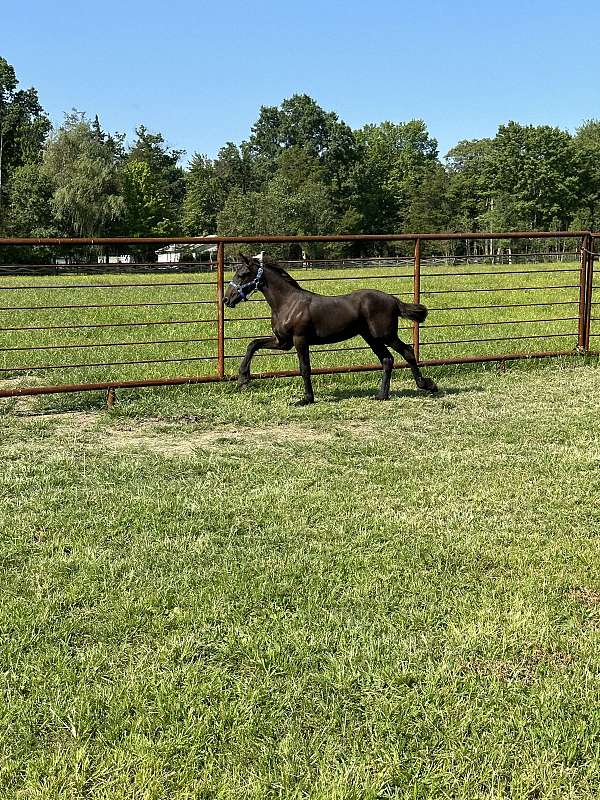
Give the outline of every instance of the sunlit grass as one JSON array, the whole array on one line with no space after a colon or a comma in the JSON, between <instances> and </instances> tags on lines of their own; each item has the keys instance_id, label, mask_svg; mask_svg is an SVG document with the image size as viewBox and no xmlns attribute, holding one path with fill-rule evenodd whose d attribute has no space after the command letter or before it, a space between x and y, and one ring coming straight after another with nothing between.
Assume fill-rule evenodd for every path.
<instances>
[{"instance_id":1,"label":"sunlit grass","mask_svg":"<svg viewBox=\"0 0 600 800\"><path fill-rule=\"evenodd\" d=\"M3 465L0 477L0 687L0 797L7 800L147 800L238 799L516 798L592 800L600 795L600 551L599 547L600 385L597 360L578 357L499 370L493 366L430 370L442 389L437 397L416 393L405 373L396 374L389 403L371 400L377 375L317 376L315 406L299 409L290 405L300 391L296 381L257 381L246 394L229 384L120 392L114 412L85 411L99 400L94 394L3 401L0 419Z\"/></svg>"}]
</instances>

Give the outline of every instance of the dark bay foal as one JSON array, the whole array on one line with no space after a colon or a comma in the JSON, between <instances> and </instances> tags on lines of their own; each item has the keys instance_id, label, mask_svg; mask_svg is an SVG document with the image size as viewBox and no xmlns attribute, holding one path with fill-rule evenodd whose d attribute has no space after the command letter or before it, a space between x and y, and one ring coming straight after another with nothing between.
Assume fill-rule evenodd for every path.
<instances>
[{"instance_id":1,"label":"dark bay foal","mask_svg":"<svg viewBox=\"0 0 600 800\"><path fill-rule=\"evenodd\" d=\"M427 310L423 305L402 302L392 295L380 291L366 289L339 296L322 296L304 289L277 263L265 258L250 258L240 253L241 263L225 293L224 302L230 309L259 289L271 307L273 336L260 337L252 341L240 366L238 382L241 388L249 384L251 360L257 351L264 348L287 351L294 347L298 356L300 371L304 381L304 397L299 406L314 402L309 351L311 345L337 343L360 335L371 348L383 365L383 374L377 397L380 401L388 399L394 359L388 347L399 353L409 365L418 388L431 392L437 391L436 383L422 375L417 364L412 346L402 342L398 336L398 317L422 322L426 318Z\"/></svg>"}]
</instances>

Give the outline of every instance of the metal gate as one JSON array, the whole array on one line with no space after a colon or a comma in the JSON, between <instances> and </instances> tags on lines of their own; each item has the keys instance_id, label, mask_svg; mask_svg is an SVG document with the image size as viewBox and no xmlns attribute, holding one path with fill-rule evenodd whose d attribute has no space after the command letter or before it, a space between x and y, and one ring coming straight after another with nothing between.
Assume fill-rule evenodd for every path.
<instances>
[{"instance_id":1,"label":"metal gate","mask_svg":"<svg viewBox=\"0 0 600 800\"><path fill-rule=\"evenodd\" d=\"M599 336L594 298L594 243L600 234L570 232L442 233L329 236L204 237L67 239L0 239L0 246L71 248L75 247L186 244L217 245L214 271L203 271L202 265L138 264L111 273L109 266L85 264L9 265L0 268L0 397L67 392L224 381L233 378L248 340L269 330L270 315L261 297L226 315L222 302L227 270L234 265L225 252L234 246L252 245L252 249L278 244L377 242L412 250L367 258L325 259L286 263L304 287L324 293L342 293L360 287L379 288L428 306L430 313L426 325L405 328L405 338L411 338L419 364L429 366L559 356L590 351L590 341ZM527 239L575 242L573 250L557 249L555 253L517 252L462 255L426 253L429 242L523 241ZM314 348L314 374L327 374L381 369L380 364L361 356L370 348L352 341L341 347ZM293 354L257 355L257 363L266 365L255 377L286 377L299 375Z\"/></svg>"}]
</instances>

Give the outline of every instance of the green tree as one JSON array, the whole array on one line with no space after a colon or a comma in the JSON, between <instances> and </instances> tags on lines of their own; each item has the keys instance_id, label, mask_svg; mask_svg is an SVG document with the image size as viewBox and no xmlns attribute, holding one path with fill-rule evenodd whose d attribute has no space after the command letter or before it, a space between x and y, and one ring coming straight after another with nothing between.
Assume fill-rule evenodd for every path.
<instances>
[{"instance_id":1,"label":"green tree","mask_svg":"<svg viewBox=\"0 0 600 800\"><path fill-rule=\"evenodd\" d=\"M124 232L129 236L161 236L172 235L174 230L174 224L170 214L169 199L161 185L156 183L147 163L140 161L129 161L123 168L121 173L122 183L122 194L125 206L122 221Z\"/></svg>"},{"instance_id":2,"label":"green tree","mask_svg":"<svg viewBox=\"0 0 600 800\"><path fill-rule=\"evenodd\" d=\"M3 210L12 175L15 170L22 165L32 163L40 160L43 145L51 126L50 121L41 106L35 89L19 90L15 70L4 58L0 57L0 225L2 225Z\"/></svg>"},{"instance_id":3,"label":"green tree","mask_svg":"<svg viewBox=\"0 0 600 800\"><path fill-rule=\"evenodd\" d=\"M547 126L525 126L515 122L500 126L494 141L491 171L491 183L492 193L501 207L500 225L515 229L567 229L579 205L579 196L582 173L581 158L570 134L555 127Z\"/></svg>"},{"instance_id":4,"label":"green tree","mask_svg":"<svg viewBox=\"0 0 600 800\"><path fill-rule=\"evenodd\" d=\"M216 233L217 216L225 201L227 195L217 174L214 162L206 156L198 153L192 157L189 169L186 175L186 192L182 209L182 224L184 232L189 235L208 235Z\"/></svg>"},{"instance_id":5,"label":"green tree","mask_svg":"<svg viewBox=\"0 0 600 800\"><path fill-rule=\"evenodd\" d=\"M407 215L407 230L417 232L437 232L451 229L452 225L453 212L449 190L449 178L441 164L435 163L424 171L417 189L413 190L410 195L410 204Z\"/></svg>"},{"instance_id":6,"label":"green tree","mask_svg":"<svg viewBox=\"0 0 600 800\"><path fill-rule=\"evenodd\" d=\"M231 193L242 195L260 190L264 183L260 177L249 145L245 141L239 146L229 141L219 151L217 158L213 160L201 154L195 153L186 176L186 195L183 202L182 215L182 224L186 233L197 235L215 233L217 224L217 217Z\"/></svg>"},{"instance_id":7,"label":"green tree","mask_svg":"<svg viewBox=\"0 0 600 800\"><path fill-rule=\"evenodd\" d=\"M236 190L230 194L218 216L218 234L223 235L272 235L278 233L288 235L318 234L331 232L337 227L331 197L327 188L324 184L308 180L301 187L295 187L283 176L277 175L263 192L251 192L244 194ZM299 247L289 248L281 247L280 252L298 251Z\"/></svg>"},{"instance_id":8,"label":"green tree","mask_svg":"<svg viewBox=\"0 0 600 800\"><path fill-rule=\"evenodd\" d=\"M600 230L600 120L592 119L584 122L577 130L574 139L574 145L580 159L582 176L579 194L579 204L572 223L572 228Z\"/></svg>"},{"instance_id":9,"label":"green tree","mask_svg":"<svg viewBox=\"0 0 600 800\"><path fill-rule=\"evenodd\" d=\"M6 231L9 236L38 236L43 237L60 235L64 233L57 224L54 216L52 204L53 187L51 182L38 163L28 163L14 169L11 179L6 212Z\"/></svg>"},{"instance_id":10,"label":"green tree","mask_svg":"<svg viewBox=\"0 0 600 800\"><path fill-rule=\"evenodd\" d=\"M52 206L57 220L72 234L86 236L96 236L111 231L112 226L124 216L125 204L122 197L118 171L122 137L100 137L89 119L80 111L67 115L63 125L51 136L44 153L43 173L50 181L53 187Z\"/></svg>"},{"instance_id":11,"label":"green tree","mask_svg":"<svg viewBox=\"0 0 600 800\"><path fill-rule=\"evenodd\" d=\"M186 190L186 178L184 170L179 166L179 161L186 151L168 148L161 133L152 133L145 126L141 125L136 128L136 137L127 154L127 162L139 162L147 165L155 192L168 199L169 209L168 217L171 221L174 230L180 227L181 210Z\"/></svg>"},{"instance_id":12,"label":"green tree","mask_svg":"<svg viewBox=\"0 0 600 800\"><path fill-rule=\"evenodd\" d=\"M485 225L485 220L492 207L492 184L493 139L486 138L477 140L462 140L446 154L448 181L448 199L451 212L451 225L455 230L470 231L480 231Z\"/></svg>"},{"instance_id":13,"label":"green tree","mask_svg":"<svg viewBox=\"0 0 600 800\"><path fill-rule=\"evenodd\" d=\"M243 194L259 190L265 181L265 176L261 176L250 146L247 142L243 142L238 146L231 142L227 142L219 151L217 158L214 162L215 173L219 182L220 190L225 197L233 190L237 190ZM267 177L272 178L272 171Z\"/></svg>"},{"instance_id":14,"label":"green tree","mask_svg":"<svg viewBox=\"0 0 600 800\"><path fill-rule=\"evenodd\" d=\"M366 125L355 134L362 149L362 158L356 172L356 199L361 208L366 231L371 232L387 231L394 232L405 230L410 223L410 210L422 181L438 168L437 142L429 136L425 123L421 120L414 120L404 123L384 122L378 125Z\"/></svg>"},{"instance_id":15,"label":"green tree","mask_svg":"<svg viewBox=\"0 0 600 800\"><path fill-rule=\"evenodd\" d=\"M277 166L282 153L290 148L301 149L318 162L335 199L339 193L343 194L348 175L358 157L358 147L354 133L347 124L340 120L336 112L326 112L309 96L304 94L285 99L279 107L261 106L258 120L253 127L249 144L260 168L266 176Z\"/></svg>"}]
</instances>

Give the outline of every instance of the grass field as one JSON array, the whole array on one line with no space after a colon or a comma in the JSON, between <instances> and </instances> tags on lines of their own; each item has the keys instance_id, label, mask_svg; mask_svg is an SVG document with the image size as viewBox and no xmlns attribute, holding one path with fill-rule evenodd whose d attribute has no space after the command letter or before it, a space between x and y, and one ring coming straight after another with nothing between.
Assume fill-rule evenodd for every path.
<instances>
[{"instance_id":1,"label":"grass field","mask_svg":"<svg viewBox=\"0 0 600 800\"><path fill-rule=\"evenodd\" d=\"M4 701L0 711L0 797L4 800L275 800L372 800L416 798L585 800L600 796L600 371L597 357L574 356L550 361L427 370L442 388L436 397L417 393L406 371L395 374L389 403L373 402L377 374L315 377L316 405L295 409L299 380L258 381L244 394L230 384L123 391L110 413L97 393L0 400L3 469L0 478L0 678ZM434 327L459 312L433 312L422 338L456 338ZM568 316L566 306L533 307L514 319ZM539 290L539 302L572 301L577 289ZM56 332L4 332L5 340L30 344ZM460 295L422 297L431 306L459 305ZM519 302L517 292L485 294L486 302ZM23 382L74 375L58 371L20 377ZM76 335L116 337L120 329L89 329ZM81 309L77 320L92 324L104 311ZM11 289L12 307L35 293ZM131 319L132 308L112 311L111 321ZM22 328L25 317L12 310L3 318ZM227 323L246 336L256 322ZM141 289L123 289L124 303L145 294ZM259 303L243 306L244 316L264 313ZM540 342L524 339L521 346L540 350ZM161 358L163 345L146 345ZM169 286L163 297L186 291ZM506 319L524 309L504 309ZM43 289L33 299L43 306Z\"/></svg>"},{"instance_id":2,"label":"grass field","mask_svg":"<svg viewBox=\"0 0 600 800\"><path fill-rule=\"evenodd\" d=\"M53 276L0 278L0 377L24 385L94 382L189 375L206 375L216 373L216 311L214 274L176 274L170 275ZM575 263L550 264L443 266L424 267L422 273L422 301L432 309L422 328L421 359L507 352L568 351L577 345L578 267ZM295 274L306 287L322 293L340 294L365 285L393 292L408 300L412 299L412 277L406 265L345 270L306 270ZM269 308L257 294L251 301L227 312L226 371L235 374L249 338L270 332ZM344 351L328 354L314 347L312 359L314 367L377 362L361 338L343 344ZM297 368L295 353L263 353L256 355L255 371ZM403 336L410 341L410 325L403 321ZM71 331L60 328L69 325L78 326ZM518 270L520 274L503 274L508 270Z\"/></svg>"},{"instance_id":3,"label":"grass field","mask_svg":"<svg viewBox=\"0 0 600 800\"><path fill-rule=\"evenodd\" d=\"M597 798L600 792L600 549L599 545L600 373L595 359L574 358L500 371L494 368L442 368L432 373L444 389L436 398L415 393L402 372L388 404L370 400L376 375L316 377L317 405L302 409L290 407L298 391L294 381L260 381L242 395L231 384L126 392L112 413L85 410L81 396L5 401L0 422L4 456L0 490L2 681L0 792L2 798L178 799L221 798Z\"/></svg>"}]
</instances>

